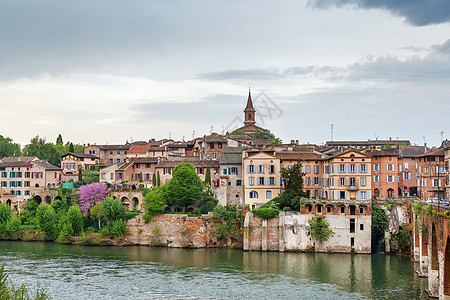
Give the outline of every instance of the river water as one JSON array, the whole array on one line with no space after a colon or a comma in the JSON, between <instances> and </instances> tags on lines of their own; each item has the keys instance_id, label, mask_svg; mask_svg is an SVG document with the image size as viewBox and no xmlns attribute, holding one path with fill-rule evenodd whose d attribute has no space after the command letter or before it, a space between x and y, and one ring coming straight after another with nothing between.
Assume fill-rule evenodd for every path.
<instances>
[{"instance_id":1,"label":"river water","mask_svg":"<svg viewBox=\"0 0 450 300\"><path fill-rule=\"evenodd\" d=\"M415 264L411 263L409 258L378 254L368 255L259 252L245 252L238 250L212 249L181 249L138 247L89 247L53 244L54 243L32 243L0 241L0 263L5 261L7 273L15 284L27 283L31 287L39 283L47 287L53 299L272 299L428 299L424 291L426 287L426 279L419 278L414 274Z\"/></svg>"}]
</instances>

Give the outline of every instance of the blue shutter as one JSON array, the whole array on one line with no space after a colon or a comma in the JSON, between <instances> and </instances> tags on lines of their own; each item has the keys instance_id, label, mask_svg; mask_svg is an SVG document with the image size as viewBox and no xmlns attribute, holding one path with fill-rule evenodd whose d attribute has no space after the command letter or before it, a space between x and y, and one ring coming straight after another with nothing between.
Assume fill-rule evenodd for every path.
<instances>
[{"instance_id":1,"label":"blue shutter","mask_svg":"<svg viewBox=\"0 0 450 300\"><path fill-rule=\"evenodd\" d=\"M276 180L277 178L275 176L274 181L274 185L276 185Z\"/></svg>"},{"instance_id":2,"label":"blue shutter","mask_svg":"<svg viewBox=\"0 0 450 300\"><path fill-rule=\"evenodd\" d=\"M361 200L361 193L362 192L358 191L357 196L357 200Z\"/></svg>"},{"instance_id":3,"label":"blue shutter","mask_svg":"<svg viewBox=\"0 0 450 300\"><path fill-rule=\"evenodd\" d=\"M344 178L344 186L348 185L347 184L347 178Z\"/></svg>"},{"instance_id":4,"label":"blue shutter","mask_svg":"<svg viewBox=\"0 0 450 300\"><path fill-rule=\"evenodd\" d=\"M267 185L267 180L268 179L264 178L264 185Z\"/></svg>"},{"instance_id":5,"label":"blue shutter","mask_svg":"<svg viewBox=\"0 0 450 300\"><path fill-rule=\"evenodd\" d=\"M363 172L362 171L361 165L358 165L359 173Z\"/></svg>"},{"instance_id":6,"label":"blue shutter","mask_svg":"<svg viewBox=\"0 0 450 300\"><path fill-rule=\"evenodd\" d=\"M344 165L344 173L347 173L347 165Z\"/></svg>"},{"instance_id":7,"label":"blue shutter","mask_svg":"<svg viewBox=\"0 0 450 300\"><path fill-rule=\"evenodd\" d=\"M250 166L248 166L248 173L250 173Z\"/></svg>"},{"instance_id":8,"label":"blue shutter","mask_svg":"<svg viewBox=\"0 0 450 300\"><path fill-rule=\"evenodd\" d=\"M343 192L345 193L345 198L347 201L347 191Z\"/></svg>"}]
</instances>

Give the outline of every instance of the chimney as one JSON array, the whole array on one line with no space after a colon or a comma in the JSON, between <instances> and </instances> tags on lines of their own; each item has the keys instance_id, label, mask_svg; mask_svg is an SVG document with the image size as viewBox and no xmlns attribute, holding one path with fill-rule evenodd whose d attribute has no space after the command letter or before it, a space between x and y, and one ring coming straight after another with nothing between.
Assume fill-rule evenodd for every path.
<instances>
[{"instance_id":1,"label":"chimney","mask_svg":"<svg viewBox=\"0 0 450 300\"><path fill-rule=\"evenodd\" d=\"M299 145L299 140L296 140L296 145Z\"/></svg>"},{"instance_id":2,"label":"chimney","mask_svg":"<svg viewBox=\"0 0 450 300\"><path fill-rule=\"evenodd\" d=\"M295 144L295 140L291 140L291 145L294 145Z\"/></svg>"},{"instance_id":3,"label":"chimney","mask_svg":"<svg viewBox=\"0 0 450 300\"><path fill-rule=\"evenodd\" d=\"M427 153L427 143L424 143L424 148L425 146L424 153Z\"/></svg>"}]
</instances>

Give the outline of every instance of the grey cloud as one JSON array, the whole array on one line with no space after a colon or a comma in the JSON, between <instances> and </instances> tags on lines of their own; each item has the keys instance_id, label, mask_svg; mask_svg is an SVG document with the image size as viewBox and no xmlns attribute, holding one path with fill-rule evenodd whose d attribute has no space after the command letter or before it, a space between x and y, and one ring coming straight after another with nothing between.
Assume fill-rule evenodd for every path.
<instances>
[{"instance_id":1,"label":"grey cloud","mask_svg":"<svg viewBox=\"0 0 450 300\"><path fill-rule=\"evenodd\" d=\"M309 4L314 7L321 8L327 8L333 6L341 7L347 5L353 5L360 8L371 9L384 9L401 16L405 17L407 22L416 26L423 26L433 24L445 23L450 21L450 6L448 0L432 0L428 1L420 0L310 0Z\"/></svg>"}]
</instances>

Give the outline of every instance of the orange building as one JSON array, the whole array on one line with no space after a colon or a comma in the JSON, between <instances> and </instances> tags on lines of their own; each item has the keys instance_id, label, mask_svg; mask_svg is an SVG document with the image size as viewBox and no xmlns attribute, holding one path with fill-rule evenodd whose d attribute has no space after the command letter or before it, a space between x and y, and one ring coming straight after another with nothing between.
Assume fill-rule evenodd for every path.
<instances>
[{"instance_id":1,"label":"orange building","mask_svg":"<svg viewBox=\"0 0 450 300\"><path fill-rule=\"evenodd\" d=\"M401 198L403 194L402 191L403 184L402 169L402 164L398 149L391 149L379 150L370 152L372 159L372 194L375 199L388 199Z\"/></svg>"},{"instance_id":2,"label":"orange building","mask_svg":"<svg viewBox=\"0 0 450 300\"><path fill-rule=\"evenodd\" d=\"M444 157L445 159L445 149L441 148L428 152L422 155L418 156L418 195L422 201L431 198L447 199L447 196L445 192L445 174L446 176Z\"/></svg>"}]
</instances>

